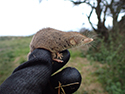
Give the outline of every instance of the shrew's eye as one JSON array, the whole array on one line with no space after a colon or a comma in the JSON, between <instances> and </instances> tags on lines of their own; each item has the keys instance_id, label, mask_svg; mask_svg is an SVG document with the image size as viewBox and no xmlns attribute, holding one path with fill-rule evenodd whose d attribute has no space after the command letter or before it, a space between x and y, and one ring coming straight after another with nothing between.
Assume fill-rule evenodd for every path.
<instances>
[{"instance_id":1,"label":"shrew's eye","mask_svg":"<svg viewBox=\"0 0 125 94\"><path fill-rule=\"evenodd\" d=\"M81 40L84 41L84 39Z\"/></svg>"}]
</instances>

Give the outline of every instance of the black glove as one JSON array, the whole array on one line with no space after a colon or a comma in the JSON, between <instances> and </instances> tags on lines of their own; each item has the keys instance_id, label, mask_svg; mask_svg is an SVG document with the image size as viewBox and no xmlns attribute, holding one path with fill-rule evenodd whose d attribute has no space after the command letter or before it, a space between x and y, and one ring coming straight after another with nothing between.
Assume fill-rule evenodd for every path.
<instances>
[{"instance_id":1,"label":"black glove","mask_svg":"<svg viewBox=\"0 0 125 94\"><path fill-rule=\"evenodd\" d=\"M64 69L60 72L52 76L51 75L67 63L70 57L68 50L63 51L62 53L64 57L63 58L63 63L54 62L54 64L52 64L52 61L51 54L49 51L42 49L36 49L30 54L29 59L28 61L22 64L14 70L11 76L6 79L0 87L0 94L58 94L62 92L64 92L67 94L71 94L76 91L79 87L81 83L81 76L79 72L74 68L69 67Z\"/></svg>"}]
</instances>

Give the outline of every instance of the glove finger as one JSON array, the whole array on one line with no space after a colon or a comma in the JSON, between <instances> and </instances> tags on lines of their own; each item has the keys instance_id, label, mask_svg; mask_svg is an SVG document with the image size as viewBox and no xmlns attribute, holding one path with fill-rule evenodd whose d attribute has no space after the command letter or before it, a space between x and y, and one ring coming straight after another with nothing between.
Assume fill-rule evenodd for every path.
<instances>
[{"instance_id":1,"label":"glove finger","mask_svg":"<svg viewBox=\"0 0 125 94\"><path fill-rule=\"evenodd\" d=\"M50 78L50 82L48 83L47 87L44 91L43 94L58 94L58 91L59 87L58 89L59 83L60 82L63 89L63 91L60 87L60 94L61 94L61 92L65 93L64 92L67 94L71 94L78 90L79 87L81 83L81 79L82 79L80 74L78 70L74 68L68 67L64 69L60 72L54 75Z\"/></svg>"},{"instance_id":2,"label":"glove finger","mask_svg":"<svg viewBox=\"0 0 125 94\"><path fill-rule=\"evenodd\" d=\"M53 64L52 67L53 65L52 73L56 72L58 70L64 66L69 60L70 56L70 54L68 50L63 50L65 51L59 52L63 54L62 60L64 61L62 63L54 61L53 60Z\"/></svg>"}]
</instances>

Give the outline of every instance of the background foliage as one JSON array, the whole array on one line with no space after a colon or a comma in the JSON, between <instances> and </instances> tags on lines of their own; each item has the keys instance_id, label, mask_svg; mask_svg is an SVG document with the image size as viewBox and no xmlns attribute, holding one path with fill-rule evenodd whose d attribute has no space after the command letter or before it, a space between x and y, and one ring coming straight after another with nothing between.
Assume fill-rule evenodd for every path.
<instances>
[{"instance_id":1,"label":"background foliage","mask_svg":"<svg viewBox=\"0 0 125 94\"><path fill-rule=\"evenodd\" d=\"M0 84L11 74L14 69L15 68L20 64L25 61L26 61L26 56L29 51L29 45L31 38L32 37L0 37Z\"/></svg>"},{"instance_id":2,"label":"background foliage","mask_svg":"<svg viewBox=\"0 0 125 94\"><path fill-rule=\"evenodd\" d=\"M103 85L105 89L105 90L109 92L109 94L125 94L125 59L124 54L125 56L125 51L124 47L125 41L121 41L122 39L124 40L125 38L122 36L120 36L118 35L116 40L114 41L115 40L111 38L111 42L109 43L108 44L103 41L103 39L99 39L99 50L91 48L88 52L87 58L91 59L95 61L99 61L101 63L106 64L106 66L102 68L100 68L94 73L98 75L98 78Z\"/></svg>"}]
</instances>

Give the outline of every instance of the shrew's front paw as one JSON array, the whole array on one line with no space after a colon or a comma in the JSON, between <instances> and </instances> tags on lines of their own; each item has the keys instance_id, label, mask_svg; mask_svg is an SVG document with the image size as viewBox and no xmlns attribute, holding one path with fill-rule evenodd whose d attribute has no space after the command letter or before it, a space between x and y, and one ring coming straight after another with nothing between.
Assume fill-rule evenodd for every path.
<instances>
[{"instance_id":1,"label":"shrew's front paw","mask_svg":"<svg viewBox=\"0 0 125 94\"><path fill-rule=\"evenodd\" d=\"M63 55L62 53L57 53L57 58L62 59Z\"/></svg>"}]
</instances>

